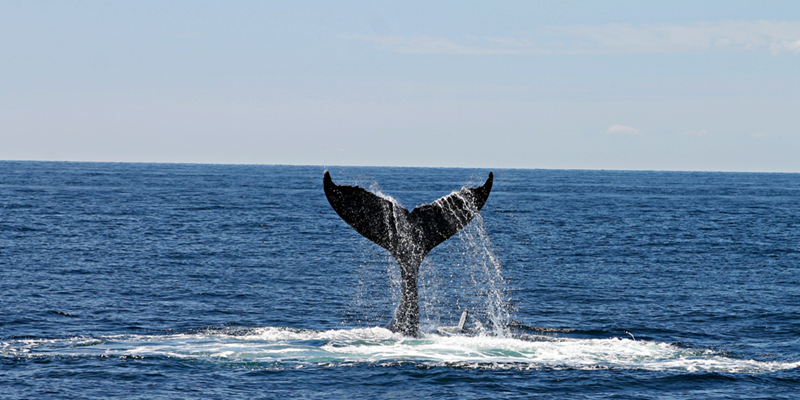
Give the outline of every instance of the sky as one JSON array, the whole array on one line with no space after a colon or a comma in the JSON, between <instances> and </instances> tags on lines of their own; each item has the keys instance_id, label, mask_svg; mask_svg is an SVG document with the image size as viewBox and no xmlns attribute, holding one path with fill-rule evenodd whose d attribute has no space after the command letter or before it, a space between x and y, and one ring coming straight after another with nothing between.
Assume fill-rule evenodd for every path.
<instances>
[{"instance_id":1,"label":"sky","mask_svg":"<svg viewBox=\"0 0 800 400\"><path fill-rule=\"evenodd\" d=\"M22 160L440 167L719 171L800 172L800 7L796 1L406 1L0 1L0 160Z\"/></svg>"}]
</instances>

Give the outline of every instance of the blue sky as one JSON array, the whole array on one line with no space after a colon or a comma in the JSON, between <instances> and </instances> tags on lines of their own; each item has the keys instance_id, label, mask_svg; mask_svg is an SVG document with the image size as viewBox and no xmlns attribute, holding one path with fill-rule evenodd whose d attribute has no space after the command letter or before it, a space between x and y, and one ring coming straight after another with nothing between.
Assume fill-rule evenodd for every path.
<instances>
[{"instance_id":1,"label":"blue sky","mask_svg":"<svg viewBox=\"0 0 800 400\"><path fill-rule=\"evenodd\" d=\"M520 168L752 171L800 172L800 8L796 2L708 1L703 2L583 1L534 2L406 1L321 2L86 1L78 2L0 1L0 160L44 160Z\"/></svg>"}]
</instances>

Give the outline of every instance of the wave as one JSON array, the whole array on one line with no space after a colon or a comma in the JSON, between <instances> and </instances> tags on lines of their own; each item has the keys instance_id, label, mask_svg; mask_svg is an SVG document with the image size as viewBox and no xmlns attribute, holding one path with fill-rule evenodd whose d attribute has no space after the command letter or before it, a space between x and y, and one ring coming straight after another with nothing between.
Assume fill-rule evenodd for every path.
<instances>
[{"instance_id":1,"label":"wave","mask_svg":"<svg viewBox=\"0 0 800 400\"><path fill-rule=\"evenodd\" d=\"M242 330L230 329L166 335L116 335L93 338L47 339L20 339L0 342L0 353L4 357L45 357L50 356L107 357L160 357L205 360L212 362L257 364L289 368L301 368L305 366L330 366L372 363L383 365L408 362L421 364L481 368L507 368L636 369L658 371L757 373L800 368L800 362L761 361L739 358L725 351L692 348L670 343L635 340L627 338L589 339L555 338L550 336L520 335L508 338L484 335L467 335L429 334L419 338L408 338L382 328L345 329L320 331L272 327Z\"/></svg>"}]
</instances>

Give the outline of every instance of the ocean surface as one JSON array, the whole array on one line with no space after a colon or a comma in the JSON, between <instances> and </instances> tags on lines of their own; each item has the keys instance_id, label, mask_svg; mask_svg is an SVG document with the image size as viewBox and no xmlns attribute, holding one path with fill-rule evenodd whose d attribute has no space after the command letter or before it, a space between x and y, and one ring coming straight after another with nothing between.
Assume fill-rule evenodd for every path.
<instances>
[{"instance_id":1,"label":"ocean surface","mask_svg":"<svg viewBox=\"0 0 800 400\"><path fill-rule=\"evenodd\" d=\"M495 170L494 189L480 215L463 231L432 251L421 268L420 288L423 337L410 339L385 330L398 299L398 268L387 252L356 233L335 214L323 195L321 166L269 166L34 162L0 161L0 398L114 398L169 399L192 398L452 398L789 399L800 398L800 174L546 170ZM334 182L356 184L392 197L409 209L485 180L490 169L330 167ZM464 332L452 329L464 308L471 313Z\"/></svg>"}]
</instances>

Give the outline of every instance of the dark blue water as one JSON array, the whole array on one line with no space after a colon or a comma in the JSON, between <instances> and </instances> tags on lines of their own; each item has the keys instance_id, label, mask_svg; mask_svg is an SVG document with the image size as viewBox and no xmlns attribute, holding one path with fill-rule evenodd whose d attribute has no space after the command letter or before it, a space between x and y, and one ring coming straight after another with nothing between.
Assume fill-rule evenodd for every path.
<instances>
[{"instance_id":1,"label":"dark blue water","mask_svg":"<svg viewBox=\"0 0 800 400\"><path fill-rule=\"evenodd\" d=\"M385 330L397 297L396 268L386 252L357 234L334 214L322 192L323 167L0 162L0 398L407 398L426 395L447 398L798 398L800 381L800 174L781 174L519 170L495 170L495 187L480 217L460 234L433 251L424 265L421 287L424 337L411 340ZM409 209L485 179L488 170L331 167L335 182L361 185L393 196ZM472 311L467 333L448 332L464 307Z\"/></svg>"}]
</instances>

